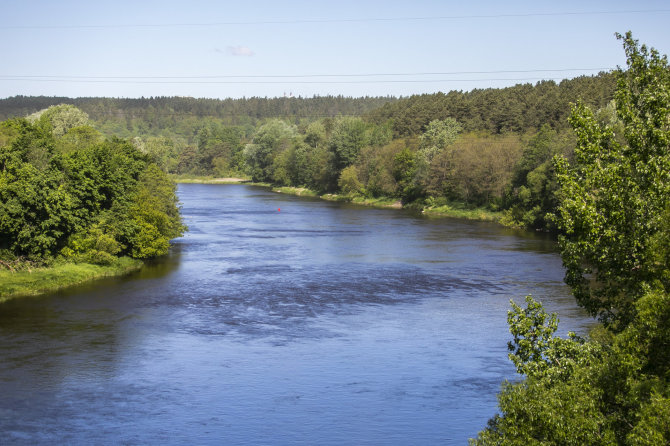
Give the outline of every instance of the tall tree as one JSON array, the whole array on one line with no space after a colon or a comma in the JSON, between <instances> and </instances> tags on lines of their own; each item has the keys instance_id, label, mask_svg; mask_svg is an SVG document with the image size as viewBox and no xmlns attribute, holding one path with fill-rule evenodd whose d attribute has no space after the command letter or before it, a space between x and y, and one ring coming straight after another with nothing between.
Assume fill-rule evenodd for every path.
<instances>
[{"instance_id":1,"label":"tall tree","mask_svg":"<svg viewBox=\"0 0 670 446\"><path fill-rule=\"evenodd\" d=\"M670 75L666 56L662 56L655 50L639 44L628 34L616 36L622 40L627 57L628 69L618 71L616 99L617 114L624 126L623 138L616 134L613 125L599 123L593 112L581 103L576 106L570 119L578 138L574 164L570 165L564 157L556 158L555 165L559 187L559 204L556 221L563 234L559 241L566 272L566 279L579 303L605 323L622 328L634 317L633 304L659 276L648 246L663 224L663 213L670 205Z\"/></svg>"},{"instance_id":2,"label":"tall tree","mask_svg":"<svg viewBox=\"0 0 670 446\"><path fill-rule=\"evenodd\" d=\"M539 303L528 297L526 310L515 304L507 319L514 339L509 345L511 359L525 379L516 383L505 383L498 398L500 411L472 443L477 445L532 444L575 444L649 445L670 444L670 196L670 75L666 57L639 43L628 33L621 38L628 60L628 70L618 72L617 115L623 124L624 136L617 135L611 119L600 120L582 104L575 106L571 119L578 138L574 164L561 157L555 159L559 189L559 211L555 220L565 232L560 241L560 251L567 269L566 278L580 304L605 323L588 342L571 334L568 340L554 337L558 320L546 314Z\"/></svg>"}]
</instances>

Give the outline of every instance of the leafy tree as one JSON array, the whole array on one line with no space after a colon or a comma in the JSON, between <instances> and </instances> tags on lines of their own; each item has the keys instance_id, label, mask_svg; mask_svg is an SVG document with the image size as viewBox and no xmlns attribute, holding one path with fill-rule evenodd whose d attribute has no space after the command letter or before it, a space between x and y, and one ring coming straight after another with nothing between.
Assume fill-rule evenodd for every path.
<instances>
[{"instance_id":1,"label":"leafy tree","mask_svg":"<svg viewBox=\"0 0 670 446\"><path fill-rule=\"evenodd\" d=\"M265 182L271 182L273 178L273 164L274 158L278 153L287 150L296 134L296 128L279 119L275 119L269 121L261 126L255 134L252 142L245 147L244 151L244 155L246 166L254 181Z\"/></svg>"},{"instance_id":2,"label":"leafy tree","mask_svg":"<svg viewBox=\"0 0 670 446\"><path fill-rule=\"evenodd\" d=\"M104 136L98 131L91 126L85 125L71 128L59 138L56 141L57 150L63 153L68 153L95 145L102 142L104 140Z\"/></svg>"},{"instance_id":3,"label":"leafy tree","mask_svg":"<svg viewBox=\"0 0 670 446\"><path fill-rule=\"evenodd\" d=\"M628 34L622 38L628 61L628 71L619 70L616 97L616 111L624 126L623 145L611 124L601 125L591 111L582 104L576 106L570 119L578 138L574 164L561 157L555 160L559 190L559 203L556 220L559 228L564 232L559 241L566 272L566 281L580 304L607 324L623 329L634 315L633 303L657 280L661 280L649 249L650 243L659 231L664 221L663 213L670 204L670 76L666 56L661 57L656 50L641 46Z\"/></svg>"},{"instance_id":4,"label":"leafy tree","mask_svg":"<svg viewBox=\"0 0 670 446\"><path fill-rule=\"evenodd\" d=\"M364 121L359 118L348 118L340 118L335 125L328 142L329 147L334 156L335 168L338 172L356 162L361 151L369 142L367 134L367 127Z\"/></svg>"},{"instance_id":5,"label":"leafy tree","mask_svg":"<svg viewBox=\"0 0 670 446\"><path fill-rule=\"evenodd\" d=\"M560 204L557 222L566 233L561 239L560 248L567 270L566 277L580 303L606 323L588 342L570 334L568 340L554 337L558 319L545 313L540 304L527 297L527 309L514 305L507 319L514 339L510 344L510 358L525 379L517 383L505 383L498 399L500 411L472 443L476 445L535 444L589 444L644 445L670 444L670 268L670 189L668 143L670 99L670 75L665 58L637 43L629 33L621 37L628 59L628 71L618 73L617 114L623 125L624 137L616 136L613 120L600 120L583 105L576 105L571 120L579 138L573 167L563 158L556 158Z\"/></svg>"},{"instance_id":6,"label":"leafy tree","mask_svg":"<svg viewBox=\"0 0 670 446\"><path fill-rule=\"evenodd\" d=\"M363 187L362 183L359 181L357 169L356 167L352 165L342 170L340 177L338 181L338 185L342 193L347 194L356 194L362 191Z\"/></svg>"},{"instance_id":7,"label":"leafy tree","mask_svg":"<svg viewBox=\"0 0 670 446\"><path fill-rule=\"evenodd\" d=\"M320 121L315 121L306 128L304 140L310 147L316 148L325 143L326 139L326 130L324 125Z\"/></svg>"},{"instance_id":8,"label":"leafy tree","mask_svg":"<svg viewBox=\"0 0 670 446\"><path fill-rule=\"evenodd\" d=\"M505 209L503 222L511 226L518 226L535 229L556 229L549 216L557 207L556 191L558 187L553 162L553 157L559 154L570 158L574 150L575 141L572 135L557 132L545 124L529 141L524 149L520 159L513 170L513 176L503 205Z\"/></svg>"},{"instance_id":9,"label":"leafy tree","mask_svg":"<svg viewBox=\"0 0 670 446\"><path fill-rule=\"evenodd\" d=\"M116 139L90 144L83 144L65 152L55 149L61 137L55 137L52 132L40 125L31 125L28 121L19 119L5 122L0 126L0 251L5 255L46 262L57 256L62 256L70 260L104 264L112 262L117 255L131 255L138 258L146 258L164 254L169 246L169 240L180 235L183 231L174 192L174 185L157 166L128 142Z\"/></svg>"},{"instance_id":10,"label":"leafy tree","mask_svg":"<svg viewBox=\"0 0 670 446\"><path fill-rule=\"evenodd\" d=\"M457 140L458 136L462 129L461 123L452 118L447 118L443 120L434 120L429 123L425 131L420 137L421 143L419 153L424 159L426 164L430 164L434 158L446 148L451 145Z\"/></svg>"},{"instance_id":11,"label":"leafy tree","mask_svg":"<svg viewBox=\"0 0 670 446\"><path fill-rule=\"evenodd\" d=\"M417 166L416 154L408 148L404 148L402 151L395 155L393 162L393 174L394 178L398 184L398 188L401 199L405 202L410 202L419 196L420 190L415 181Z\"/></svg>"},{"instance_id":12,"label":"leafy tree","mask_svg":"<svg viewBox=\"0 0 670 446\"><path fill-rule=\"evenodd\" d=\"M36 118L36 123L43 128L51 132L54 136L58 137L62 136L71 129L77 127L86 126L90 124L88 115L73 105L66 104L62 104L50 107L31 116L31 120Z\"/></svg>"}]
</instances>

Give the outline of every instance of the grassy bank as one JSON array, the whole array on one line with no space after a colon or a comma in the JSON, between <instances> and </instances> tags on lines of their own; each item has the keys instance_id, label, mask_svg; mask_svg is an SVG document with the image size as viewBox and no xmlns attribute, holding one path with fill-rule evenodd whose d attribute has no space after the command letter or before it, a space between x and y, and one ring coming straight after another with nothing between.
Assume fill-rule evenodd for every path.
<instances>
[{"instance_id":1,"label":"grassy bank","mask_svg":"<svg viewBox=\"0 0 670 446\"><path fill-rule=\"evenodd\" d=\"M82 263L58 263L53 266L13 272L9 270L0 270L0 303L15 297L37 295L49 292L101 278L125 275L142 267L142 261L125 257L119 259L112 265L105 266Z\"/></svg>"},{"instance_id":2,"label":"grassy bank","mask_svg":"<svg viewBox=\"0 0 670 446\"><path fill-rule=\"evenodd\" d=\"M485 208L468 208L459 204L452 204L447 205L423 207L422 215L441 217L446 217L459 218L471 220L487 221L500 222L503 214L500 212L491 211Z\"/></svg>"},{"instance_id":3,"label":"grassy bank","mask_svg":"<svg viewBox=\"0 0 670 446\"><path fill-rule=\"evenodd\" d=\"M394 208L399 209L403 207L400 201L396 198L383 197L375 198L366 197L361 195L335 194L325 194L321 195L316 191L302 187L291 187L287 186L277 187L267 183L254 183L247 179L239 178L189 177L183 177L173 176L174 181L181 183L226 184L244 183L250 185L271 188L273 192L297 196L317 197L326 200L350 203L379 208ZM503 214L483 208L469 208L460 203L451 203L446 205L436 206L425 206L416 210L427 216L458 218L472 220L500 222Z\"/></svg>"},{"instance_id":4,"label":"grassy bank","mask_svg":"<svg viewBox=\"0 0 670 446\"><path fill-rule=\"evenodd\" d=\"M170 177L174 182L179 183L186 183L209 184L233 184L248 183L251 181L249 178L241 177L225 177L203 176L189 176L171 175Z\"/></svg>"},{"instance_id":5,"label":"grassy bank","mask_svg":"<svg viewBox=\"0 0 670 446\"><path fill-rule=\"evenodd\" d=\"M402 208L401 202L396 199L383 197L379 198L370 198L359 195L331 194L326 194L320 195L315 191L302 187L273 187L272 190L278 193L300 196L317 197L325 200L351 203L374 207L389 208ZM259 186L264 184L255 184Z\"/></svg>"},{"instance_id":6,"label":"grassy bank","mask_svg":"<svg viewBox=\"0 0 670 446\"><path fill-rule=\"evenodd\" d=\"M287 187L274 187L271 189L275 192L292 195L301 196L317 197L326 200L350 203L373 207L384 208L392 208L399 209L403 207L401 202L396 198L383 197L375 198L366 197L361 195L329 194L320 195L316 192L307 188ZM459 203L451 203L446 205L436 206L410 207L426 216L458 218L473 220L500 222L503 213L492 211L482 207L474 208L469 208L463 204ZM261 186L270 186L266 184L253 184Z\"/></svg>"}]
</instances>

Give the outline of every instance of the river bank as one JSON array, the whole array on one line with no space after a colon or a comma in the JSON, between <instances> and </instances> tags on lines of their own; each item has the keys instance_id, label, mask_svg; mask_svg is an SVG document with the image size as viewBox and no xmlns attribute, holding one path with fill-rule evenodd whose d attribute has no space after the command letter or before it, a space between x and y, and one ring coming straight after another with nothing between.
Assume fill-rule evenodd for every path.
<instances>
[{"instance_id":1,"label":"river bank","mask_svg":"<svg viewBox=\"0 0 670 446\"><path fill-rule=\"evenodd\" d=\"M97 265L85 263L57 263L52 266L12 271L8 269L0 270L0 302L19 297L34 296L107 277L123 276L141 268L144 262L123 256L111 265Z\"/></svg>"},{"instance_id":2,"label":"river bank","mask_svg":"<svg viewBox=\"0 0 670 446\"><path fill-rule=\"evenodd\" d=\"M329 201L334 201L350 203L365 206L381 208L403 209L403 203L396 198L383 197L371 198L356 194L320 194L313 190L304 187L274 186L269 183L254 183L251 179L230 177L219 178L211 177L172 177L176 183L219 184L244 184L269 188L274 192L297 196L314 197ZM503 214L496 211L492 211L482 207L474 208L468 208L462 203L450 203L444 205L415 207L416 211L425 216L436 217L456 218L470 220L500 222Z\"/></svg>"}]
</instances>

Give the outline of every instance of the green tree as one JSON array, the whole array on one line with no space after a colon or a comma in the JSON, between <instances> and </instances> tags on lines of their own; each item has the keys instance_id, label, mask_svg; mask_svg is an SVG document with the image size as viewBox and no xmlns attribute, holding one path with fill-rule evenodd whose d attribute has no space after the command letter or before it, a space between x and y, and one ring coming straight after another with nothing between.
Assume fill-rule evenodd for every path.
<instances>
[{"instance_id":1,"label":"green tree","mask_svg":"<svg viewBox=\"0 0 670 446\"><path fill-rule=\"evenodd\" d=\"M329 148L334 155L334 159L335 167L338 172L356 162L361 151L368 143L367 126L363 120L359 118L344 117L337 121L328 141Z\"/></svg>"},{"instance_id":2,"label":"green tree","mask_svg":"<svg viewBox=\"0 0 670 446\"><path fill-rule=\"evenodd\" d=\"M416 155L408 148L404 148L402 151L395 155L393 162L393 175L398 185L398 191L403 202L410 202L415 199L420 195L420 189L416 183L415 178L417 166Z\"/></svg>"},{"instance_id":3,"label":"green tree","mask_svg":"<svg viewBox=\"0 0 670 446\"><path fill-rule=\"evenodd\" d=\"M574 166L562 158L556 158L560 204L557 222L565 232L559 245L567 270L566 278L579 302L606 324L585 341L572 335L565 339L555 337L557 318L546 314L540 304L529 298L526 310L514 305L507 319L514 339L510 344L510 358L525 379L517 383L505 383L498 398L500 411L472 443L478 445L556 444L670 445L670 232L670 164L668 159L670 94L670 75L666 58L638 43L629 34L621 36L628 59L628 70L618 72L617 111L624 133L622 137L615 133L614 119L600 120L583 105L576 105L571 120L578 137Z\"/></svg>"},{"instance_id":4,"label":"green tree","mask_svg":"<svg viewBox=\"0 0 670 446\"><path fill-rule=\"evenodd\" d=\"M504 223L511 226L519 226L534 229L556 229L549 215L555 210L557 205L556 192L557 187L555 171L552 160L558 154L570 157L574 151L575 141L574 137L566 132L559 133L547 125L543 125L537 133L533 135L524 149L520 159L513 170L513 175L509 189L505 197L505 208Z\"/></svg>"},{"instance_id":5,"label":"green tree","mask_svg":"<svg viewBox=\"0 0 670 446\"><path fill-rule=\"evenodd\" d=\"M128 142L116 139L90 144L85 143L65 153L55 149L57 141L52 132L39 125L32 125L25 119L4 122L0 127L0 253L14 257L23 257L42 262L47 262L60 255L70 260L94 263L111 263L117 255L131 255L138 258L146 258L164 254L169 246L169 240L180 235L183 231L177 206L174 184L167 178L165 173Z\"/></svg>"},{"instance_id":6,"label":"green tree","mask_svg":"<svg viewBox=\"0 0 670 446\"><path fill-rule=\"evenodd\" d=\"M420 138L421 143L419 153L425 160L427 164L430 164L434 158L446 148L451 145L457 140L458 136L462 129L461 124L456 120L452 118L447 118L443 120L434 120L429 123L425 131Z\"/></svg>"},{"instance_id":7,"label":"green tree","mask_svg":"<svg viewBox=\"0 0 670 446\"><path fill-rule=\"evenodd\" d=\"M244 152L244 156L247 169L254 181L263 182L271 182L273 179L273 164L275 156L279 153L288 149L296 135L296 131L295 127L279 119L273 119L262 125L255 134L252 142L245 147Z\"/></svg>"},{"instance_id":8,"label":"green tree","mask_svg":"<svg viewBox=\"0 0 670 446\"><path fill-rule=\"evenodd\" d=\"M58 137L62 136L72 128L86 126L90 125L90 123L88 115L73 105L65 104L52 106L47 109L32 115L31 120L36 118L36 123L43 128L51 132L54 136Z\"/></svg>"},{"instance_id":9,"label":"green tree","mask_svg":"<svg viewBox=\"0 0 670 446\"><path fill-rule=\"evenodd\" d=\"M357 169L356 167L352 165L342 170L340 177L338 181L338 185L342 193L347 194L355 194L360 193L363 188L363 184L359 181Z\"/></svg>"},{"instance_id":10,"label":"green tree","mask_svg":"<svg viewBox=\"0 0 670 446\"><path fill-rule=\"evenodd\" d=\"M641 46L629 34L617 37L622 40L627 57L628 71L619 70L616 97L617 114L624 126L623 145L611 124L601 125L594 114L582 104L575 106L570 120L577 134L578 142L572 166L563 156L556 158L555 165L559 187L556 223L564 233L559 240L563 261L566 268L566 279L579 303L606 323L622 329L634 315L634 302L657 280L663 280L666 287L670 285L664 277L659 277L648 247L663 224L663 213L670 204L670 76L666 56L660 56L656 50Z\"/></svg>"}]
</instances>

